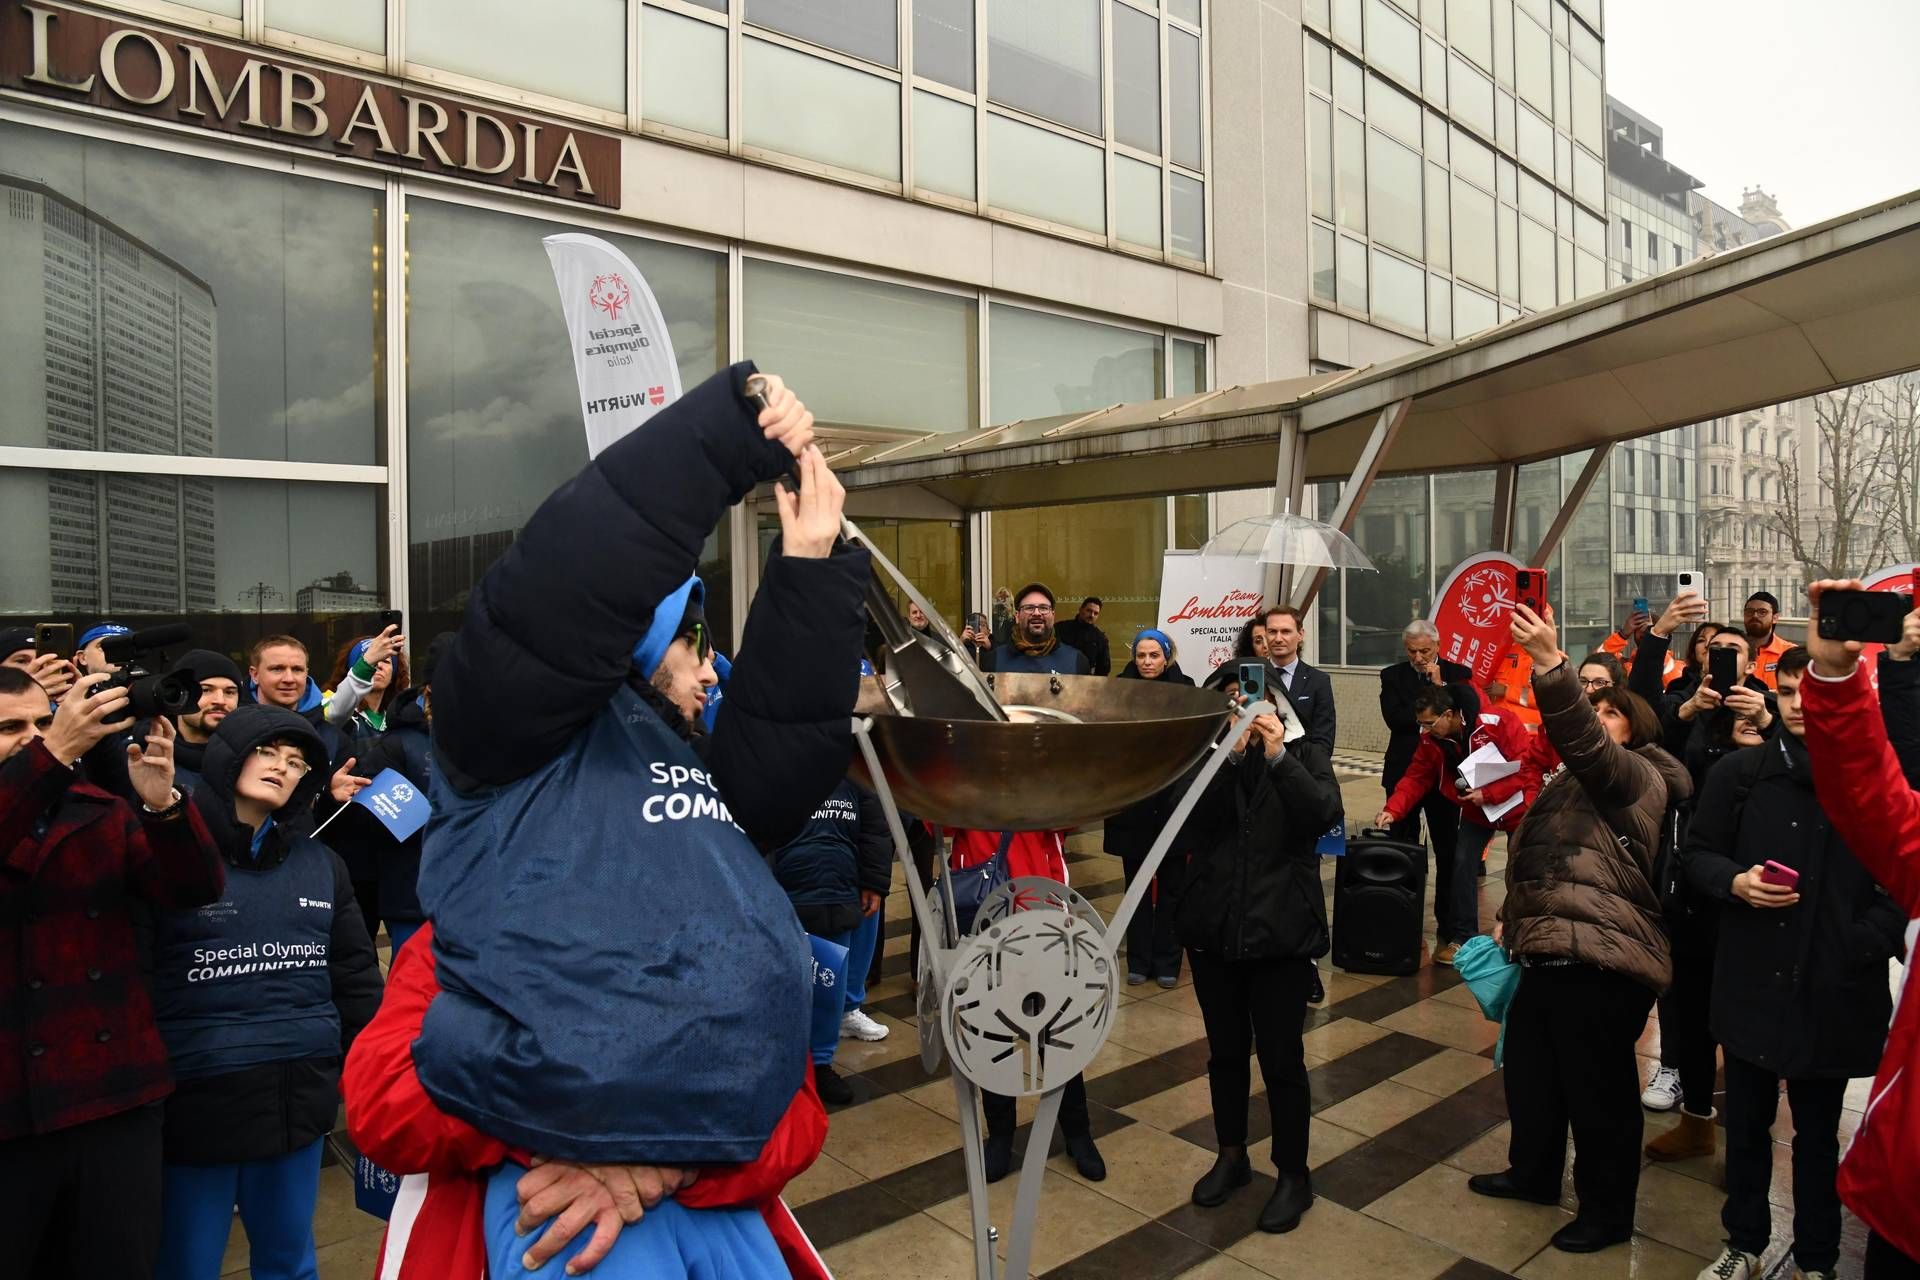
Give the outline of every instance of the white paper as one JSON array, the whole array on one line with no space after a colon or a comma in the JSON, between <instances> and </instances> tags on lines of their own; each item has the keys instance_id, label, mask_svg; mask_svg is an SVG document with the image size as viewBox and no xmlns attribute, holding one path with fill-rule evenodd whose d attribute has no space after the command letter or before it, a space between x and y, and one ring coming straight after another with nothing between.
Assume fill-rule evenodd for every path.
<instances>
[{"instance_id":1,"label":"white paper","mask_svg":"<svg viewBox=\"0 0 1920 1280\"><path fill-rule=\"evenodd\" d=\"M682 393L679 374L666 324L648 283L626 255L610 243L593 236L568 232L543 239L553 270L574 356L590 457L638 427Z\"/></svg>"},{"instance_id":2,"label":"white paper","mask_svg":"<svg viewBox=\"0 0 1920 1280\"><path fill-rule=\"evenodd\" d=\"M1524 791L1517 791L1505 801L1495 804L1483 805L1482 810L1488 821L1496 823L1520 804L1524 798Z\"/></svg>"},{"instance_id":3,"label":"white paper","mask_svg":"<svg viewBox=\"0 0 1920 1280\"><path fill-rule=\"evenodd\" d=\"M1462 762L1458 771L1470 790L1478 789L1519 772L1521 764L1507 761L1492 744L1487 744L1468 755Z\"/></svg>"}]
</instances>

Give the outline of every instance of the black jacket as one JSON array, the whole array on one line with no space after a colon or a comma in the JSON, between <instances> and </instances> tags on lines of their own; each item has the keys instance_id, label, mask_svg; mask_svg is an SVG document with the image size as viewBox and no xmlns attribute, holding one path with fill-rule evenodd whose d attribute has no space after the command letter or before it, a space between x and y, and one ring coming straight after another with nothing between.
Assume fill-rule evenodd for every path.
<instances>
[{"instance_id":1,"label":"black jacket","mask_svg":"<svg viewBox=\"0 0 1920 1280\"><path fill-rule=\"evenodd\" d=\"M1189 851L1185 878L1175 908L1177 933L1183 945L1229 960L1315 958L1329 951L1329 934L1316 842L1343 814L1341 794L1326 753L1305 739L1289 744L1280 759L1270 763L1255 744L1239 761L1229 759L1219 769L1181 832L1181 847Z\"/></svg>"},{"instance_id":2,"label":"black jacket","mask_svg":"<svg viewBox=\"0 0 1920 1280\"><path fill-rule=\"evenodd\" d=\"M1103 839L1106 852L1115 856L1141 858L1149 851L1185 789L1185 782L1179 782L1105 820ZM1158 680L1163 683L1193 688L1195 682L1182 672L1177 662L1169 665ZM1130 661L1117 678L1124 679L1141 679L1136 667ZM1180 857L1183 851L1177 848L1169 856Z\"/></svg>"},{"instance_id":3,"label":"black jacket","mask_svg":"<svg viewBox=\"0 0 1920 1280\"><path fill-rule=\"evenodd\" d=\"M1330 757L1335 748L1337 732L1337 718L1331 679L1327 674L1307 664L1303 660L1297 663L1289 692L1291 702L1306 731L1306 740L1315 743ZM1280 681L1280 669L1269 660L1270 679L1276 689Z\"/></svg>"},{"instance_id":4,"label":"black jacket","mask_svg":"<svg viewBox=\"0 0 1920 1280\"><path fill-rule=\"evenodd\" d=\"M773 872L790 899L802 926L810 933L829 938L856 928L862 917L860 893L865 890L885 896L891 888L893 844L878 795L848 778L824 801L796 838L772 854Z\"/></svg>"},{"instance_id":5,"label":"black jacket","mask_svg":"<svg viewBox=\"0 0 1920 1280\"><path fill-rule=\"evenodd\" d=\"M1804 742L1784 732L1764 745L1738 750L1713 767L1688 828L1685 866L1693 888L1721 903L1710 1025L1727 1052L1789 1079L1844 1079L1872 1074L1879 1062L1891 1015L1887 961L1903 955L1904 914L1852 856L1820 807ZM1754 908L1732 894L1735 875L1770 859L1799 870L1799 903L1787 908Z\"/></svg>"},{"instance_id":6,"label":"black jacket","mask_svg":"<svg viewBox=\"0 0 1920 1280\"><path fill-rule=\"evenodd\" d=\"M1734 713L1723 708L1691 720L1681 719L1679 709L1699 687L1700 677L1682 677L1671 690L1661 686L1671 640L1650 631L1643 635L1626 687L1641 696L1661 715L1662 747L1685 766L1694 783L1693 796L1698 799L1713 765L1739 749L1728 737ZM1780 728L1771 690L1751 675L1743 681L1746 687L1766 695L1775 720L1766 732L1769 737L1778 736Z\"/></svg>"},{"instance_id":7,"label":"black jacket","mask_svg":"<svg viewBox=\"0 0 1920 1280\"><path fill-rule=\"evenodd\" d=\"M1104 632L1096 625L1082 622L1076 617L1057 624L1055 631L1061 642L1079 650L1086 658L1092 675L1109 676L1112 672L1109 641Z\"/></svg>"},{"instance_id":8,"label":"black jacket","mask_svg":"<svg viewBox=\"0 0 1920 1280\"><path fill-rule=\"evenodd\" d=\"M1422 688L1431 686L1431 682L1420 675L1408 661L1384 667L1380 673L1379 709L1390 735L1383 766L1383 785L1390 794L1408 769L1421 737L1413 702ZM1449 685L1471 682L1471 670L1465 666L1442 660L1440 666L1443 681Z\"/></svg>"},{"instance_id":9,"label":"black jacket","mask_svg":"<svg viewBox=\"0 0 1920 1280\"><path fill-rule=\"evenodd\" d=\"M418 924L426 919L418 898L417 883L425 829L400 842L370 813L360 806L351 806L321 836L342 855L356 880L378 883L380 916L388 921ZM422 689L404 691L388 715L384 732L363 747L353 771L356 776L372 779L388 768L400 773L425 795L431 786L432 746L429 723L421 698Z\"/></svg>"},{"instance_id":10,"label":"black jacket","mask_svg":"<svg viewBox=\"0 0 1920 1280\"><path fill-rule=\"evenodd\" d=\"M340 1015L341 1040L339 1056L267 1063L223 1074L180 1082L166 1104L163 1134L164 1159L173 1164L222 1164L276 1157L304 1147L331 1131L338 1114L340 1067L353 1040L377 1013L384 988L373 943L367 934L345 863L332 854L334 896L327 962L334 1004ZM244 705L227 718L206 750L204 783L191 798L234 875L287 859L297 841L311 839L277 823L268 833L255 861L251 832L234 817L232 790L247 749L286 734L286 723L298 715L279 708ZM324 789L326 779L319 767L323 746L316 740L308 756L316 764L282 810L306 806L310 790Z\"/></svg>"}]
</instances>

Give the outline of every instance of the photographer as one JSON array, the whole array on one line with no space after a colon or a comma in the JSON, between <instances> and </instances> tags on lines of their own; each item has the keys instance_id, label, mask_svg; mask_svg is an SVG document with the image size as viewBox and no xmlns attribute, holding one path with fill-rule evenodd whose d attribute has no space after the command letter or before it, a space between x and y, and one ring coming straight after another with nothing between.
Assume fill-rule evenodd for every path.
<instances>
[{"instance_id":1,"label":"photographer","mask_svg":"<svg viewBox=\"0 0 1920 1280\"><path fill-rule=\"evenodd\" d=\"M175 719L178 732L175 750L177 771L182 774L183 790L200 779L207 744L222 721L241 704L241 674L237 664L223 654L198 648L184 654L170 667L170 674L181 676L198 686L199 694L194 710L183 712Z\"/></svg>"},{"instance_id":2,"label":"photographer","mask_svg":"<svg viewBox=\"0 0 1920 1280\"><path fill-rule=\"evenodd\" d=\"M192 908L219 898L224 870L207 828L174 788L172 725L157 720L145 742L128 747L129 775L140 801L132 806L82 781L73 765L88 749L115 732L129 699L125 688L100 690L105 674L86 676L55 713L43 689L18 666L0 666L0 1031L0 1199L8 1205L9 1248L29 1276L48 1274L135 1278L150 1276L160 1233L161 1100L173 1087L136 940L135 901L166 910Z\"/></svg>"},{"instance_id":3,"label":"photographer","mask_svg":"<svg viewBox=\"0 0 1920 1280\"><path fill-rule=\"evenodd\" d=\"M1824 594L1834 590L1863 590L1861 581L1827 581L1809 587L1813 616L1806 643L1813 663L1800 689L1809 759L1816 793L1836 832L1908 921L1903 938L1910 954L1920 937L1920 795L1908 785L1880 715L1875 715L1872 673L1859 671L1861 642L1827 639L1820 634ZM1863 1119L1850 1142L1836 1182L1839 1198L1870 1227L1865 1270L1866 1280L1897 1280L1920 1275L1920 994L1909 963Z\"/></svg>"},{"instance_id":4,"label":"photographer","mask_svg":"<svg viewBox=\"0 0 1920 1280\"><path fill-rule=\"evenodd\" d=\"M405 639L397 625L388 625L378 635L361 637L342 649L336 657L332 690L325 703L324 720L345 732L360 749L384 731L387 714L396 706L399 695L409 686Z\"/></svg>"}]
</instances>

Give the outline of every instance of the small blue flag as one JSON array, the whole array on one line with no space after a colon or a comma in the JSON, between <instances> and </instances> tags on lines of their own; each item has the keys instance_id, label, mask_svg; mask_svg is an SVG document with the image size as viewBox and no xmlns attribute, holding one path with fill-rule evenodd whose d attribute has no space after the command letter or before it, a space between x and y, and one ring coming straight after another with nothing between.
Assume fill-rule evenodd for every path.
<instances>
[{"instance_id":1,"label":"small blue flag","mask_svg":"<svg viewBox=\"0 0 1920 1280\"><path fill-rule=\"evenodd\" d=\"M848 948L817 935L809 934L813 983L813 1010L812 1015L813 1043L831 1043L838 1034L838 1027L846 1008L845 988Z\"/></svg>"},{"instance_id":2,"label":"small blue flag","mask_svg":"<svg viewBox=\"0 0 1920 1280\"><path fill-rule=\"evenodd\" d=\"M1321 856L1338 857L1346 855L1347 837L1344 816L1340 821L1318 838L1315 852Z\"/></svg>"},{"instance_id":3,"label":"small blue flag","mask_svg":"<svg viewBox=\"0 0 1920 1280\"><path fill-rule=\"evenodd\" d=\"M420 789L405 776L394 769L385 769L354 796L353 802L370 811L397 840L405 841L424 827L432 814L430 803Z\"/></svg>"}]
</instances>

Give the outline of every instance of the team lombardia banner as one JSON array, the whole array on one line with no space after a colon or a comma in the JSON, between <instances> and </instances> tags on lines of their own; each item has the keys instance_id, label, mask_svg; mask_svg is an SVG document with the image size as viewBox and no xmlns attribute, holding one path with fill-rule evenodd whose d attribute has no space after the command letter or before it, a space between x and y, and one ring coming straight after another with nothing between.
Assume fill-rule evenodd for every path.
<instances>
[{"instance_id":1,"label":"team lombardia banner","mask_svg":"<svg viewBox=\"0 0 1920 1280\"><path fill-rule=\"evenodd\" d=\"M648 283L625 254L602 238L570 232L542 239L554 272L576 366L590 456L595 456L680 396L682 389L666 323Z\"/></svg>"},{"instance_id":2,"label":"team lombardia banner","mask_svg":"<svg viewBox=\"0 0 1920 1280\"><path fill-rule=\"evenodd\" d=\"M1198 682L1232 656L1240 628L1261 612L1265 566L1249 559L1234 557L1205 557L1193 551L1168 551L1164 556L1157 626L1173 640L1184 671Z\"/></svg>"}]
</instances>

